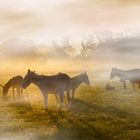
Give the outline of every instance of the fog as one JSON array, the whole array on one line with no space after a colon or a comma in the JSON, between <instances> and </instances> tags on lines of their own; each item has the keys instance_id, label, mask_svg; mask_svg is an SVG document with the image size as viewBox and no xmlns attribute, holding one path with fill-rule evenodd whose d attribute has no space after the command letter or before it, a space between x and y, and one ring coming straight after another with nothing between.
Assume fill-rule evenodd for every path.
<instances>
[{"instance_id":1,"label":"fog","mask_svg":"<svg viewBox=\"0 0 140 140\"><path fill-rule=\"evenodd\" d=\"M140 50L139 45L140 44L139 37L139 31L135 31L120 32L119 35L114 33L110 31L104 31L96 33L96 32L91 35L83 36L80 41L76 44L70 37L61 38L57 40L52 40L52 43L40 44L36 44L33 40L21 39L13 39L7 40L2 42L0 46L1 53L0 56L1 62L1 67L0 74L10 74L14 75L18 73L23 74L26 72L28 68L35 70L41 73L52 73L63 72L74 73L72 72L78 73L86 71L95 73L96 71L105 72L109 72L112 67L117 67L123 69L128 69L139 68L140 66L138 62L139 58L140 58L139 53Z\"/></svg>"},{"instance_id":2,"label":"fog","mask_svg":"<svg viewBox=\"0 0 140 140\"><path fill-rule=\"evenodd\" d=\"M139 68L139 22L140 24L139 15L139 1L121 0L104 0L106 1L96 0L60 0L59 2L55 0L42 0L38 1L36 0L22 1L14 0L10 1L5 0L0 2L0 21L0 37L0 60L1 67L0 74L10 74L14 75L18 73L20 74L24 74L28 67L41 73L54 73L62 71L65 72L74 72L79 73L85 71L110 71L111 67L115 66L124 69Z\"/></svg>"}]
</instances>

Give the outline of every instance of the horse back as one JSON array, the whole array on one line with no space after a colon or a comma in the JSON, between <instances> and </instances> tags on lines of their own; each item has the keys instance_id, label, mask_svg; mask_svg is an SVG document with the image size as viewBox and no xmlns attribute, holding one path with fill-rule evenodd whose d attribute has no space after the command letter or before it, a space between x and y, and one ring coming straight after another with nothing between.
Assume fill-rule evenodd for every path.
<instances>
[{"instance_id":1,"label":"horse back","mask_svg":"<svg viewBox=\"0 0 140 140\"><path fill-rule=\"evenodd\" d=\"M131 81L135 81L140 80L140 69L134 69L130 70L124 71L124 74L125 78L126 78Z\"/></svg>"},{"instance_id":2,"label":"horse back","mask_svg":"<svg viewBox=\"0 0 140 140\"><path fill-rule=\"evenodd\" d=\"M68 89L70 81L70 77L66 74L62 73L59 73L59 74L51 76L43 76L45 77L41 80L40 78L41 83L45 86L42 87L46 86L44 87L47 88L48 91L52 91L67 90Z\"/></svg>"},{"instance_id":3,"label":"horse back","mask_svg":"<svg viewBox=\"0 0 140 140\"><path fill-rule=\"evenodd\" d=\"M11 79L9 81L12 87L13 86L20 86L21 85L23 81L23 77L21 76L16 76Z\"/></svg>"},{"instance_id":4,"label":"horse back","mask_svg":"<svg viewBox=\"0 0 140 140\"><path fill-rule=\"evenodd\" d=\"M134 73L140 73L140 69L130 69L132 70L127 70L123 72Z\"/></svg>"}]
</instances>

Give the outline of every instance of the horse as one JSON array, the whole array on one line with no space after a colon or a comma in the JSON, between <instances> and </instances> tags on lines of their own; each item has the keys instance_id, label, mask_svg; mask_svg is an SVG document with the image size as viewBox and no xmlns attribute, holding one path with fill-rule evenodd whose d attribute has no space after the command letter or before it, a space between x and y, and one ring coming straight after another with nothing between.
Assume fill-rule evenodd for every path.
<instances>
[{"instance_id":1,"label":"horse","mask_svg":"<svg viewBox=\"0 0 140 140\"><path fill-rule=\"evenodd\" d=\"M120 82L123 82L123 86L125 90L127 88L126 85L126 80L129 80L132 84L134 90L135 88L135 84L138 84L140 88L140 69L136 69L126 70L121 70L116 68L112 68L111 74L110 75L110 79L112 79L116 76L120 78Z\"/></svg>"},{"instance_id":2,"label":"horse","mask_svg":"<svg viewBox=\"0 0 140 140\"><path fill-rule=\"evenodd\" d=\"M30 71L30 69L29 69L23 80L22 86L24 89L28 87L31 83L35 84L40 90L44 98L45 109L47 110L48 108L48 95L49 93L58 94L60 98L60 105L59 110L61 110L63 103L64 96L64 92L65 90L68 91L69 81L70 83L70 78L67 74L63 73L59 73L55 75L50 76L40 75L36 74L34 71ZM69 104L70 102L70 97L68 92L67 96L68 94L67 98Z\"/></svg>"},{"instance_id":3,"label":"horse","mask_svg":"<svg viewBox=\"0 0 140 140\"><path fill-rule=\"evenodd\" d=\"M69 90L72 91L72 99L74 99L75 90L83 83L86 83L84 84L90 85L89 79L87 73L85 72L83 73L82 73L74 77L70 78Z\"/></svg>"},{"instance_id":4,"label":"horse","mask_svg":"<svg viewBox=\"0 0 140 140\"><path fill-rule=\"evenodd\" d=\"M14 77L9 80L8 81L5 85L0 85L3 89L3 96L6 96L8 94L8 90L11 88L12 88L13 94L13 98L15 98L15 89L16 89L19 99L23 92L22 86L21 85L23 81L23 77L21 76L16 76Z\"/></svg>"}]
</instances>

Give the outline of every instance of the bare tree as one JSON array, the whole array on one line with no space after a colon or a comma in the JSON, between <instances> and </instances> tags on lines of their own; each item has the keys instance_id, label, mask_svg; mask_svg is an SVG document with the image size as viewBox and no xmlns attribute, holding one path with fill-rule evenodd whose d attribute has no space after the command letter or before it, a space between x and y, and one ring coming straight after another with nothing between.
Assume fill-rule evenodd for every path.
<instances>
[{"instance_id":1,"label":"bare tree","mask_svg":"<svg viewBox=\"0 0 140 140\"><path fill-rule=\"evenodd\" d=\"M56 54L59 56L67 57L71 57L71 54L72 56L75 52L75 48L71 47L73 46L71 45L68 37L63 38L61 41L53 41L52 44L56 51Z\"/></svg>"},{"instance_id":2,"label":"bare tree","mask_svg":"<svg viewBox=\"0 0 140 140\"><path fill-rule=\"evenodd\" d=\"M94 38L91 34L90 36L87 36L89 37L85 40L81 42L82 49L81 50L81 55L85 57L87 57L90 53L92 51L96 48L96 43Z\"/></svg>"},{"instance_id":3,"label":"bare tree","mask_svg":"<svg viewBox=\"0 0 140 140\"><path fill-rule=\"evenodd\" d=\"M68 37L66 37L61 41L62 47L66 50L67 50L72 48L72 45L71 45Z\"/></svg>"},{"instance_id":4,"label":"bare tree","mask_svg":"<svg viewBox=\"0 0 140 140\"><path fill-rule=\"evenodd\" d=\"M65 52L71 55L73 55L75 52L75 48L73 48L72 43L71 45L69 37L66 37L62 40L61 45Z\"/></svg>"},{"instance_id":5,"label":"bare tree","mask_svg":"<svg viewBox=\"0 0 140 140\"><path fill-rule=\"evenodd\" d=\"M100 32L96 32L95 34L99 44L97 45L102 46L106 43L114 40L113 33L111 31L107 30L107 31Z\"/></svg>"},{"instance_id":6,"label":"bare tree","mask_svg":"<svg viewBox=\"0 0 140 140\"><path fill-rule=\"evenodd\" d=\"M62 44L57 41L53 41L52 43L52 47L53 46L55 50L54 49L54 54L58 57L67 57L68 56L64 49L61 45Z\"/></svg>"}]
</instances>

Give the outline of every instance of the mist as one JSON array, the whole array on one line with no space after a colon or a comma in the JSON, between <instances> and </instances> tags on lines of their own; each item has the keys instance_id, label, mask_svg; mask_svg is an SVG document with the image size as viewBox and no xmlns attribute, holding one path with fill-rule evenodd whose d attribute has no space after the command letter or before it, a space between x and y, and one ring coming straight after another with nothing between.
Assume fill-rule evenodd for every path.
<instances>
[{"instance_id":1,"label":"mist","mask_svg":"<svg viewBox=\"0 0 140 140\"><path fill-rule=\"evenodd\" d=\"M56 72L80 73L86 71L91 72L100 71L109 72L112 67L116 67L124 69L128 69L139 68L140 64L137 62L140 58L139 53L140 50L139 45L140 44L139 37L139 31L131 30L124 30L124 32L114 33L108 30L108 31L97 32L93 32L93 34L82 36L80 40L75 43L70 37L66 37L51 41L45 44L36 44L33 40L21 39L13 39L7 40L2 42L0 46L1 54L0 53L1 65L1 69L0 74L14 74L18 73L22 74L26 72L28 68L44 73L58 73Z\"/></svg>"}]
</instances>

